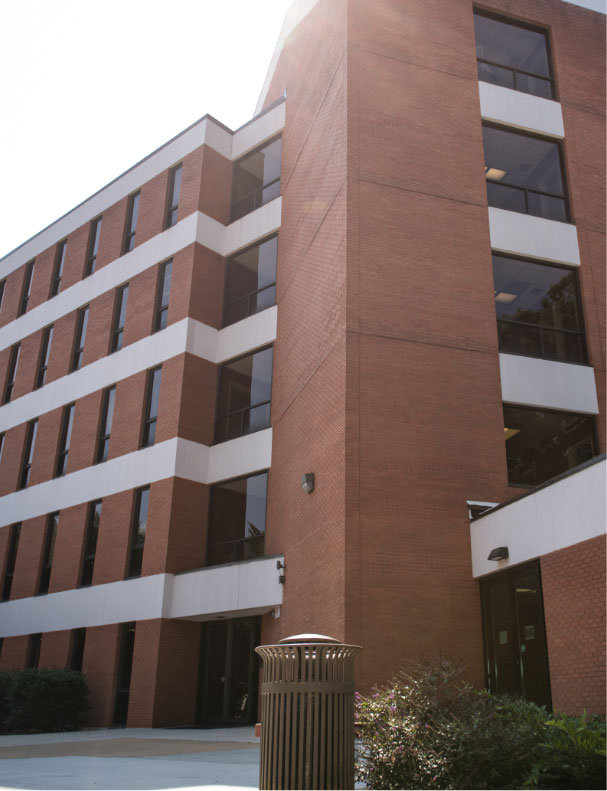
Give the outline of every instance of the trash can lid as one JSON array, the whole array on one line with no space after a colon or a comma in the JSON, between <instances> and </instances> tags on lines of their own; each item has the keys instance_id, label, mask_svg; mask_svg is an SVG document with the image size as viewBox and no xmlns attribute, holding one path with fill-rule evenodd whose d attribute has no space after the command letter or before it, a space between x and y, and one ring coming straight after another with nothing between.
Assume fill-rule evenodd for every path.
<instances>
[{"instance_id":1,"label":"trash can lid","mask_svg":"<svg viewBox=\"0 0 607 791\"><path fill-rule=\"evenodd\" d=\"M279 641L279 644L300 643L333 643L338 644L340 641L329 636L311 633L305 633L285 638Z\"/></svg>"}]
</instances>

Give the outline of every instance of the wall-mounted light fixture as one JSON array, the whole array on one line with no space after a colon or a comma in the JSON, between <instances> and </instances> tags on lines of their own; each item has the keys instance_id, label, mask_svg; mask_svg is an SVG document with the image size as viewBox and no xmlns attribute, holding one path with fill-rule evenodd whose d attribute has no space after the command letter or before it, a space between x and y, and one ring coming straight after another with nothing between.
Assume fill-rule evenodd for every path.
<instances>
[{"instance_id":1,"label":"wall-mounted light fixture","mask_svg":"<svg viewBox=\"0 0 607 791\"><path fill-rule=\"evenodd\" d=\"M303 475L302 480L301 487L304 492L310 493L314 490L315 486L315 477L314 473L307 473Z\"/></svg>"},{"instance_id":2,"label":"wall-mounted light fixture","mask_svg":"<svg viewBox=\"0 0 607 791\"><path fill-rule=\"evenodd\" d=\"M276 563L277 570L280 572L282 569L283 573L285 570L285 565L279 560L277 560ZM283 574L279 574L279 575L278 579L279 583L284 585L285 581L285 577L284 573Z\"/></svg>"},{"instance_id":3,"label":"wall-mounted light fixture","mask_svg":"<svg viewBox=\"0 0 607 791\"><path fill-rule=\"evenodd\" d=\"M488 556L488 560L496 561L508 559L509 557L509 552L508 547L498 547L493 549L492 549Z\"/></svg>"}]
</instances>

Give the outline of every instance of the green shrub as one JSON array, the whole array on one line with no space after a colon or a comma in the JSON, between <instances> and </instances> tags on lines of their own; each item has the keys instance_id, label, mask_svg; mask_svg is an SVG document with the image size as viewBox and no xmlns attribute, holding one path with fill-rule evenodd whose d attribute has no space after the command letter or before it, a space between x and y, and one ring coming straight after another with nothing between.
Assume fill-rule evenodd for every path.
<instances>
[{"instance_id":1,"label":"green shrub","mask_svg":"<svg viewBox=\"0 0 607 791\"><path fill-rule=\"evenodd\" d=\"M84 676L79 672L67 669L27 669L7 671L0 673L0 730L4 732L25 732L40 731L45 732L76 729L82 725L88 708L88 688Z\"/></svg>"},{"instance_id":2,"label":"green shrub","mask_svg":"<svg viewBox=\"0 0 607 791\"><path fill-rule=\"evenodd\" d=\"M578 721L574 718L551 718L544 708L518 698L491 695L462 681L462 668L447 661L438 660L423 666L414 666L394 677L390 684L357 701L357 724L362 743L361 757L358 763L358 779L373 789L435 789L465 788L469 789L552 788L604 788L604 770L601 778L598 760L604 747L604 726Z\"/></svg>"},{"instance_id":3,"label":"green shrub","mask_svg":"<svg viewBox=\"0 0 607 791\"><path fill-rule=\"evenodd\" d=\"M529 778L529 786L545 789L602 789L606 788L605 749L605 740L606 734L605 721L597 717L587 720L586 716L574 717L559 715L547 721L544 740L538 747L535 764Z\"/></svg>"}]
</instances>

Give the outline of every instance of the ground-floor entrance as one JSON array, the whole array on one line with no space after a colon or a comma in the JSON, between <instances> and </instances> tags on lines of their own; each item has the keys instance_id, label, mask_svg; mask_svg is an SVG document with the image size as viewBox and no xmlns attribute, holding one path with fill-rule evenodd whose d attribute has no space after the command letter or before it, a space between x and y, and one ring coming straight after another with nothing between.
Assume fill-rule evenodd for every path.
<instances>
[{"instance_id":1,"label":"ground-floor entrance","mask_svg":"<svg viewBox=\"0 0 607 791\"><path fill-rule=\"evenodd\" d=\"M202 623L200 670L197 715L197 724L205 726L234 725L245 725L255 723L257 716L259 661L253 649L259 644L261 621L259 617L243 619L219 620Z\"/></svg>"},{"instance_id":2,"label":"ground-floor entrance","mask_svg":"<svg viewBox=\"0 0 607 791\"><path fill-rule=\"evenodd\" d=\"M499 573L480 580L485 656L486 686L493 693L519 695L540 705L551 706L550 684L539 561Z\"/></svg>"}]
</instances>

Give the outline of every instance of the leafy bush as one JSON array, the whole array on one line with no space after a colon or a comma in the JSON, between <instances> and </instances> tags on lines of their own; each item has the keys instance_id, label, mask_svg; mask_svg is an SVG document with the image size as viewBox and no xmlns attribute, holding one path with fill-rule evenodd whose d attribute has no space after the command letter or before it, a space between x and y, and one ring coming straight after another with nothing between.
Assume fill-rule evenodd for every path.
<instances>
[{"instance_id":1,"label":"leafy bush","mask_svg":"<svg viewBox=\"0 0 607 791\"><path fill-rule=\"evenodd\" d=\"M0 672L0 732L19 732L72 730L81 726L88 709L88 688L84 676L79 672L68 669L26 669Z\"/></svg>"},{"instance_id":2,"label":"leafy bush","mask_svg":"<svg viewBox=\"0 0 607 791\"><path fill-rule=\"evenodd\" d=\"M548 789L604 789L606 785L605 756L606 756L605 743L606 732L604 720L594 717L587 721L586 717L569 717L560 715L547 721L544 740L538 747L535 764L529 778L529 787Z\"/></svg>"},{"instance_id":3,"label":"leafy bush","mask_svg":"<svg viewBox=\"0 0 607 791\"><path fill-rule=\"evenodd\" d=\"M604 788L604 766L600 777L599 761L601 743L604 756L604 730L575 718L551 719L544 708L520 699L493 695L461 681L462 668L447 661L438 660L425 666L414 666L394 677L390 684L357 701L358 730L362 741L362 753L358 765L358 779L373 789L435 789L465 788L469 789L552 788Z\"/></svg>"}]
</instances>

